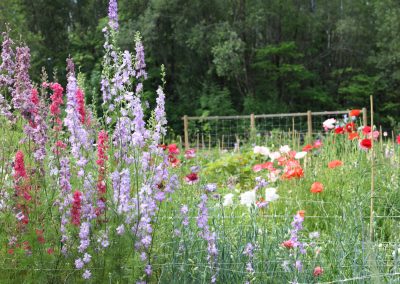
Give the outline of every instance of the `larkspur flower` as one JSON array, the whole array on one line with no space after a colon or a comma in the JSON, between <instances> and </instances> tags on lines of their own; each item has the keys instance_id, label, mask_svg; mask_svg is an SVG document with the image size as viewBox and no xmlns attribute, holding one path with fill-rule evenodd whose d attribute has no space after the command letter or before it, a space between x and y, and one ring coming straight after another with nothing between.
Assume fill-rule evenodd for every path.
<instances>
[{"instance_id":1,"label":"larkspur flower","mask_svg":"<svg viewBox=\"0 0 400 284\"><path fill-rule=\"evenodd\" d=\"M206 192L212 192L216 191L217 187L217 185L213 183L209 183L211 184L206 184L205 187L204 186Z\"/></svg>"},{"instance_id":2,"label":"larkspur flower","mask_svg":"<svg viewBox=\"0 0 400 284\"><path fill-rule=\"evenodd\" d=\"M87 280L91 278L91 272L89 270L85 270L85 271L82 276L83 278Z\"/></svg>"},{"instance_id":3,"label":"larkspur flower","mask_svg":"<svg viewBox=\"0 0 400 284\"><path fill-rule=\"evenodd\" d=\"M117 31L119 27L118 20L118 7L117 0L110 0L109 3L108 11L109 25L114 31Z\"/></svg>"},{"instance_id":4,"label":"larkspur flower","mask_svg":"<svg viewBox=\"0 0 400 284\"><path fill-rule=\"evenodd\" d=\"M75 260L75 265L76 269L82 269L84 265L84 263L81 258L79 258Z\"/></svg>"}]
</instances>

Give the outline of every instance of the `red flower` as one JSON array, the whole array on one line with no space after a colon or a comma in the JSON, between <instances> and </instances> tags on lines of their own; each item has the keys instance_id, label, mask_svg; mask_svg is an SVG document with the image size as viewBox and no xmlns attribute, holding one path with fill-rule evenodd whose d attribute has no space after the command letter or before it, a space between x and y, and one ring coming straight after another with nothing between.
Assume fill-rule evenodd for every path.
<instances>
[{"instance_id":1,"label":"red flower","mask_svg":"<svg viewBox=\"0 0 400 284\"><path fill-rule=\"evenodd\" d=\"M23 152L19 150L16 154L14 164L14 179L17 180L20 178L27 178L27 176L24 163L24 156Z\"/></svg>"},{"instance_id":2,"label":"red flower","mask_svg":"<svg viewBox=\"0 0 400 284\"><path fill-rule=\"evenodd\" d=\"M312 192L310 193L319 193L323 192L324 188L323 184L319 182L314 182L311 187L310 191Z\"/></svg>"},{"instance_id":3,"label":"red flower","mask_svg":"<svg viewBox=\"0 0 400 284\"><path fill-rule=\"evenodd\" d=\"M314 147L312 145L308 144L301 149L306 152L307 152L313 149Z\"/></svg>"},{"instance_id":4,"label":"red flower","mask_svg":"<svg viewBox=\"0 0 400 284\"><path fill-rule=\"evenodd\" d=\"M294 247L294 242L291 240L286 240L288 241L284 241L282 244L282 246L283 246L288 249L290 249Z\"/></svg>"},{"instance_id":5,"label":"red flower","mask_svg":"<svg viewBox=\"0 0 400 284\"><path fill-rule=\"evenodd\" d=\"M39 103L38 91L36 89L32 89L31 94L31 101L33 104L37 106Z\"/></svg>"},{"instance_id":6,"label":"red flower","mask_svg":"<svg viewBox=\"0 0 400 284\"><path fill-rule=\"evenodd\" d=\"M158 147L164 149L162 150L166 150L167 146L164 144L159 144Z\"/></svg>"},{"instance_id":7,"label":"red flower","mask_svg":"<svg viewBox=\"0 0 400 284\"><path fill-rule=\"evenodd\" d=\"M360 148L366 150L371 149L372 145L371 139L362 139L359 143Z\"/></svg>"},{"instance_id":8,"label":"red flower","mask_svg":"<svg viewBox=\"0 0 400 284\"><path fill-rule=\"evenodd\" d=\"M396 139L397 140L397 144L400 144L400 135L398 135Z\"/></svg>"},{"instance_id":9,"label":"red flower","mask_svg":"<svg viewBox=\"0 0 400 284\"><path fill-rule=\"evenodd\" d=\"M364 126L362 130L362 132L365 136L369 134L371 131L371 127L369 126Z\"/></svg>"},{"instance_id":10,"label":"red flower","mask_svg":"<svg viewBox=\"0 0 400 284\"><path fill-rule=\"evenodd\" d=\"M61 130L62 124L62 122L59 116L61 112L60 109L60 105L64 104L63 103L63 89L61 85L57 83L52 83L50 86L53 92L53 94L49 97L52 101L51 105L50 106L50 112L53 117L54 115L56 125L54 129L58 131Z\"/></svg>"},{"instance_id":11,"label":"red flower","mask_svg":"<svg viewBox=\"0 0 400 284\"><path fill-rule=\"evenodd\" d=\"M78 112L80 116L80 120L82 124L84 124L86 120L86 114L85 107L84 94L82 90L78 88L77 92L76 93L76 97L78 109Z\"/></svg>"},{"instance_id":12,"label":"red flower","mask_svg":"<svg viewBox=\"0 0 400 284\"><path fill-rule=\"evenodd\" d=\"M103 131L100 131L98 135L97 148L97 154L98 158L96 162L100 167L104 167L105 161L109 159L108 158L106 155L106 151L108 147L107 145L108 139L108 135L106 131L102 130Z\"/></svg>"},{"instance_id":13,"label":"red flower","mask_svg":"<svg viewBox=\"0 0 400 284\"><path fill-rule=\"evenodd\" d=\"M185 181L189 184L194 184L198 182L199 181L199 177L198 177L197 173L191 173L189 174L185 177Z\"/></svg>"},{"instance_id":14,"label":"red flower","mask_svg":"<svg viewBox=\"0 0 400 284\"><path fill-rule=\"evenodd\" d=\"M52 254L54 253L54 249L52 248L48 248L47 250L47 254L51 255Z\"/></svg>"},{"instance_id":15,"label":"red flower","mask_svg":"<svg viewBox=\"0 0 400 284\"><path fill-rule=\"evenodd\" d=\"M301 166L296 166L294 167L289 167L287 168L282 176L282 178L287 179L298 178L302 178L304 176L304 172Z\"/></svg>"},{"instance_id":16,"label":"red flower","mask_svg":"<svg viewBox=\"0 0 400 284\"><path fill-rule=\"evenodd\" d=\"M338 167L339 167L343 165L343 162L339 160L334 160L328 163L328 168L332 169Z\"/></svg>"},{"instance_id":17,"label":"red flower","mask_svg":"<svg viewBox=\"0 0 400 284\"><path fill-rule=\"evenodd\" d=\"M345 128L346 132L351 133L355 131L356 130L356 126L355 123L351 122L349 124L348 122L345 126Z\"/></svg>"},{"instance_id":18,"label":"red flower","mask_svg":"<svg viewBox=\"0 0 400 284\"><path fill-rule=\"evenodd\" d=\"M361 114L361 110L357 109L353 109L355 110L351 110L349 113L349 116L352 117L357 117Z\"/></svg>"},{"instance_id":19,"label":"red flower","mask_svg":"<svg viewBox=\"0 0 400 284\"><path fill-rule=\"evenodd\" d=\"M335 134L343 134L344 132L344 128L342 127L338 127L336 128L335 129Z\"/></svg>"},{"instance_id":20,"label":"red flower","mask_svg":"<svg viewBox=\"0 0 400 284\"><path fill-rule=\"evenodd\" d=\"M315 267L314 270L313 274L316 278L317 277L323 274L324 271L323 268L322 268L319 266Z\"/></svg>"},{"instance_id":21,"label":"red flower","mask_svg":"<svg viewBox=\"0 0 400 284\"><path fill-rule=\"evenodd\" d=\"M7 253L11 255L15 254L14 253L14 249L8 249Z\"/></svg>"},{"instance_id":22,"label":"red flower","mask_svg":"<svg viewBox=\"0 0 400 284\"><path fill-rule=\"evenodd\" d=\"M170 162L172 167L176 167L179 166L180 162L180 160L173 155L169 155L168 157L169 161Z\"/></svg>"},{"instance_id":23,"label":"red flower","mask_svg":"<svg viewBox=\"0 0 400 284\"><path fill-rule=\"evenodd\" d=\"M176 155L180 153L179 149L176 144L171 144L169 145L168 146L168 150L170 154L172 154Z\"/></svg>"},{"instance_id":24,"label":"red flower","mask_svg":"<svg viewBox=\"0 0 400 284\"><path fill-rule=\"evenodd\" d=\"M78 191L75 191L73 195L73 201L71 211L71 223L77 226L81 225L80 224L81 203L82 193Z\"/></svg>"},{"instance_id":25,"label":"red flower","mask_svg":"<svg viewBox=\"0 0 400 284\"><path fill-rule=\"evenodd\" d=\"M39 243L44 244L45 242L45 240L43 236L43 230L40 230L36 229L36 231L37 239Z\"/></svg>"}]
</instances>

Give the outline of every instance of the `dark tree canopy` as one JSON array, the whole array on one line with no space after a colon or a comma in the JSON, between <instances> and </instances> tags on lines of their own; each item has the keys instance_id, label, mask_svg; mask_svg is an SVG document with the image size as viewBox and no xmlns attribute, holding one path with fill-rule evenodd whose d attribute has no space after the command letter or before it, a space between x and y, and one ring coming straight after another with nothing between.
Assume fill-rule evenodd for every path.
<instances>
[{"instance_id":1,"label":"dark tree canopy","mask_svg":"<svg viewBox=\"0 0 400 284\"><path fill-rule=\"evenodd\" d=\"M181 115L224 115L246 113L296 112L310 110L328 110L368 106L370 94L375 96L377 112L376 120L387 127L397 127L400 99L400 2L395 0L358 0L354 1L332 0L190 0L119 0L121 37L119 42L123 48L134 50L134 33L139 30L143 37L149 74L148 85L152 86L159 83L159 65L165 64L167 71L167 108L170 125L178 130ZM0 23L3 31L7 22L13 31L12 36L18 41L24 41L31 47L33 64L32 75L37 80L43 65L51 75L56 68L61 83L65 70L65 58L71 55L84 75L87 99L91 100L99 92L100 64L103 53L103 39L102 30L107 20L107 0L2 0L0 4ZM154 102L155 94L145 93L150 103Z\"/></svg>"}]
</instances>

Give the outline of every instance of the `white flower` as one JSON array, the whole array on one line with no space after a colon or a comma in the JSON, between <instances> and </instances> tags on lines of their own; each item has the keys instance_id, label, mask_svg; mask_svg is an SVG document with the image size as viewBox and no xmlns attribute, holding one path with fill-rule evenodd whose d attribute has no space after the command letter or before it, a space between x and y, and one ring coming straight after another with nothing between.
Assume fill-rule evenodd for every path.
<instances>
[{"instance_id":1,"label":"white flower","mask_svg":"<svg viewBox=\"0 0 400 284\"><path fill-rule=\"evenodd\" d=\"M277 200L279 197L280 196L276 193L277 191L277 189L275 188L266 188L265 191L265 201L270 202Z\"/></svg>"},{"instance_id":2,"label":"white flower","mask_svg":"<svg viewBox=\"0 0 400 284\"><path fill-rule=\"evenodd\" d=\"M336 119L332 118L331 118L329 119L328 119L323 122L323 126L325 130L332 129L336 126L333 125L336 123Z\"/></svg>"},{"instance_id":3,"label":"white flower","mask_svg":"<svg viewBox=\"0 0 400 284\"><path fill-rule=\"evenodd\" d=\"M256 192L254 190L250 190L250 191L245 192L240 195L240 204L245 205L248 207L251 207L253 203L254 205L256 201Z\"/></svg>"},{"instance_id":4,"label":"white flower","mask_svg":"<svg viewBox=\"0 0 400 284\"><path fill-rule=\"evenodd\" d=\"M301 152L299 152L295 154L295 159L299 159L297 160L304 158L307 154L307 152L303 151Z\"/></svg>"},{"instance_id":5,"label":"white flower","mask_svg":"<svg viewBox=\"0 0 400 284\"><path fill-rule=\"evenodd\" d=\"M268 181L272 183L276 182L279 178L279 176L280 170L276 170L274 171L270 171L272 172L268 173L267 178L268 176Z\"/></svg>"},{"instance_id":6,"label":"white flower","mask_svg":"<svg viewBox=\"0 0 400 284\"><path fill-rule=\"evenodd\" d=\"M254 154L260 154L266 156L267 156L271 153L270 152L269 148L261 146L255 146L253 149Z\"/></svg>"},{"instance_id":7,"label":"white flower","mask_svg":"<svg viewBox=\"0 0 400 284\"><path fill-rule=\"evenodd\" d=\"M312 232L309 234L309 238L311 239L315 239L319 238L320 235L319 232L315 231L316 232Z\"/></svg>"},{"instance_id":8,"label":"white flower","mask_svg":"<svg viewBox=\"0 0 400 284\"><path fill-rule=\"evenodd\" d=\"M277 159L281 157L281 156L279 152L271 152L269 155L270 158L272 162Z\"/></svg>"},{"instance_id":9,"label":"white flower","mask_svg":"<svg viewBox=\"0 0 400 284\"><path fill-rule=\"evenodd\" d=\"M280 152L284 154L288 154L290 151L291 150L289 146L288 145L284 145L280 147Z\"/></svg>"},{"instance_id":10,"label":"white flower","mask_svg":"<svg viewBox=\"0 0 400 284\"><path fill-rule=\"evenodd\" d=\"M223 205L224 206L226 207L229 206L233 205L233 196L235 196L231 193L227 194L222 198L224 198Z\"/></svg>"}]
</instances>

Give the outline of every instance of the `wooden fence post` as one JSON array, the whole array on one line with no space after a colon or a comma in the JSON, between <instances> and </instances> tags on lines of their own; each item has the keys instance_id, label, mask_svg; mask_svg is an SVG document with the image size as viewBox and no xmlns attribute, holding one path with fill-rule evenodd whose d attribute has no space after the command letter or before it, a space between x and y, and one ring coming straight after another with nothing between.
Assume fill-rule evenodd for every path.
<instances>
[{"instance_id":1,"label":"wooden fence post","mask_svg":"<svg viewBox=\"0 0 400 284\"><path fill-rule=\"evenodd\" d=\"M190 146L189 144L188 129L188 116L186 115L185 114L183 118L184 122L184 137L185 149L188 150Z\"/></svg>"},{"instance_id":2,"label":"wooden fence post","mask_svg":"<svg viewBox=\"0 0 400 284\"><path fill-rule=\"evenodd\" d=\"M364 108L362 108L362 114L363 122L363 126L367 126L368 125L367 116L367 110L364 106Z\"/></svg>"},{"instance_id":3,"label":"wooden fence post","mask_svg":"<svg viewBox=\"0 0 400 284\"><path fill-rule=\"evenodd\" d=\"M307 111L307 117L308 133L308 137L311 143L312 139L312 113L311 111Z\"/></svg>"},{"instance_id":4,"label":"wooden fence post","mask_svg":"<svg viewBox=\"0 0 400 284\"><path fill-rule=\"evenodd\" d=\"M256 134L255 121L255 117L254 113L251 113L250 118L250 136L253 140L255 138Z\"/></svg>"},{"instance_id":5,"label":"wooden fence post","mask_svg":"<svg viewBox=\"0 0 400 284\"><path fill-rule=\"evenodd\" d=\"M374 140L372 137L371 142L371 147L370 151L371 157L371 180L370 201L370 241L374 241L374 199L375 191L374 182L375 166L374 162L375 154L374 156L375 151L374 147ZM370 99L370 112L371 118L370 120L372 129L374 121L373 118L374 110L373 101L373 97L371 94Z\"/></svg>"}]
</instances>

